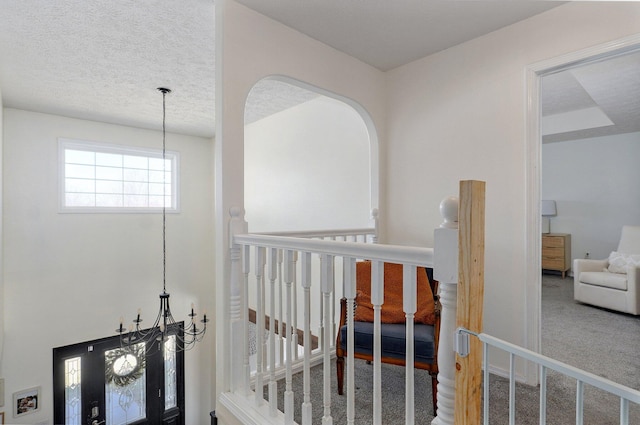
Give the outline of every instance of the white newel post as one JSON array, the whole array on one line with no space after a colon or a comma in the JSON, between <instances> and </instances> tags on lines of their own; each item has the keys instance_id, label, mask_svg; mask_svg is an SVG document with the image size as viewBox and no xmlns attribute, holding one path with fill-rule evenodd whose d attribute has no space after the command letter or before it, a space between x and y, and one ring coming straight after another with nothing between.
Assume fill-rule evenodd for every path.
<instances>
[{"instance_id":1,"label":"white newel post","mask_svg":"<svg viewBox=\"0 0 640 425\"><path fill-rule=\"evenodd\" d=\"M439 281L440 302L442 307L441 312L441 323L438 354L437 417L432 421L432 425L454 424L455 369L454 337L456 324L457 304L458 260L458 198L452 196L444 199L440 205L440 212L444 220L440 227L434 231L434 279Z\"/></svg>"},{"instance_id":2,"label":"white newel post","mask_svg":"<svg viewBox=\"0 0 640 425\"><path fill-rule=\"evenodd\" d=\"M243 379L245 352L248 338L245 327L245 323L248 319L246 309L243 314L242 310L244 291L244 278L242 256L242 246L234 243L234 235L247 233L247 224L244 220L244 211L240 208L234 207L230 209L230 226L229 230L230 240L230 257L231 261L230 278L229 320L230 344L228 354L230 357L231 366L230 375L230 389L232 392L240 389L243 385ZM243 355L238 355L238 353L243 353Z\"/></svg>"}]
</instances>

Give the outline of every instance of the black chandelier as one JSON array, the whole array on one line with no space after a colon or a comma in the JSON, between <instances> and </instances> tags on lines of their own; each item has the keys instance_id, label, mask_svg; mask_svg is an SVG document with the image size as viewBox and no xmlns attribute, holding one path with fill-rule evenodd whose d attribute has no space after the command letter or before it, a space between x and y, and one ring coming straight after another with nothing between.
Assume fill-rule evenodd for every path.
<instances>
[{"instance_id":1,"label":"black chandelier","mask_svg":"<svg viewBox=\"0 0 640 425\"><path fill-rule=\"evenodd\" d=\"M191 311L186 322L176 322L171 312L169 302L170 295L166 290L166 198L163 196L162 218L163 254L163 292L159 295L160 304L157 316L152 326L147 329L142 329L141 311L139 308L135 319L129 328L125 328L121 316L119 328L115 330L120 334L121 346L131 348L133 344L145 343L149 350L153 345L158 344L158 348L162 348L161 343L165 342L168 335L175 335L177 340L175 346L176 351L188 350L203 339L208 321L206 311L203 315L203 319L198 322L203 326L198 327L197 313L192 302ZM161 87L156 90L161 91L163 98L163 111L162 124L163 142L162 147L163 177L166 171L166 128L165 124L166 106L165 102L167 94L172 91L167 88ZM163 194L166 195L166 185L163 183ZM162 182L166 184L166 176Z\"/></svg>"}]
</instances>

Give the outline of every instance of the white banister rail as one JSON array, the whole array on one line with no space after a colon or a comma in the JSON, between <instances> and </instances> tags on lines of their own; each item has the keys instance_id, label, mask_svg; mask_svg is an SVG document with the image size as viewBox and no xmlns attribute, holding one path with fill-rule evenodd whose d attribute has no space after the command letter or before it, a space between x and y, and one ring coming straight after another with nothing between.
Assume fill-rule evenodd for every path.
<instances>
[{"instance_id":1,"label":"white banister rail","mask_svg":"<svg viewBox=\"0 0 640 425\"><path fill-rule=\"evenodd\" d=\"M391 245L365 244L354 242L333 241L276 236L272 236L260 234L241 234L234 237L234 242L239 245L250 245L293 250L318 254L329 254L342 257L364 258L374 260L407 264L424 267L432 267L434 252L433 248L412 247Z\"/></svg>"},{"instance_id":2,"label":"white banister rail","mask_svg":"<svg viewBox=\"0 0 640 425\"><path fill-rule=\"evenodd\" d=\"M376 231L375 228L356 228L354 229L344 229L322 230L287 231L275 232L260 232L255 234L267 236L278 236L302 238L331 238L333 239L356 236L362 238L365 236L374 236Z\"/></svg>"},{"instance_id":3,"label":"white banister rail","mask_svg":"<svg viewBox=\"0 0 640 425\"><path fill-rule=\"evenodd\" d=\"M434 268L434 249L430 248L384 245L377 244L377 209L371 212L376 225L372 228L321 230L264 234L249 234L241 210L236 208L231 211L230 235L231 305L230 345L226 351L233 369L229 371L230 391L221 393L220 401L235 417L248 424L293 424L297 420L303 425L310 425L318 421L325 425L333 425L331 378L336 372L334 363L339 309L336 302L345 297L347 307L346 322L346 415L348 424L355 423L354 316L356 289L356 261L366 259L372 263L371 298L374 311L373 334L374 345L372 418L374 424L382 424L381 307L384 302L384 263L402 264L404 277L404 310L407 318L406 335L407 370L413 370L415 349L413 319L416 311L417 267ZM415 422L414 375L408 372L405 376L405 423L411 425ZM311 365L323 366L322 379L311 383ZM293 389L293 373L302 372L302 390ZM322 397L312 401L311 388L322 384ZM312 418L313 402L317 403L322 416ZM301 419L293 419L296 406L301 408ZM255 341L250 344L248 336L255 329Z\"/></svg>"},{"instance_id":4,"label":"white banister rail","mask_svg":"<svg viewBox=\"0 0 640 425\"><path fill-rule=\"evenodd\" d=\"M620 398L620 425L629 425L629 402L640 405L640 391L628 387L553 359L532 351L483 333L477 334L463 328L458 328L456 332L458 335L473 336L478 338L483 344L484 390L484 412L483 419L485 425L490 424L490 414L488 402L489 396L489 364L488 347L491 346L509 353L513 364L515 356L535 363L539 365L542 377L540 387L540 425L546 424L546 414L547 410L546 397L546 380L547 370L553 370L576 380L577 391L576 400L576 425L582 425L584 420L583 403L583 392L585 384L593 386ZM512 367L510 375L509 424L515 424L515 375ZM466 353L457 352L461 356Z\"/></svg>"},{"instance_id":5,"label":"white banister rail","mask_svg":"<svg viewBox=\"0 0 640 425\"><path fill-rule=\"evenodd\" d=\"M240 379L233 378L233 391L222 396L223 404L248 423L293 424L296 402L301 406L301 424L308 425L318 420L324 425L333 425L331 377L336 373L333 363L339 310L336 305L339 298L345 297L349 306L347 317L347 368L346 373L347 423L353 424L355 415L355 394L353 312L356 293L355 272L357 259L371 260L373 265L372 291L375 314L375 335L373 423L380 424L382 407L380 308L384 301L383 282L384 263L402 263L409 274L405 305L407 316L412 319L415 309L416 267L433 267L434 250L429 248L383 245L377 245L376 228L297 232L286 232L278 234L249 234L238 210L234 210L236 223L231 229L238 229L232 235L232 268L238 269L231 286L241 309L234 309L234 317L244 320L241 327L233 326L230 330L242 329L237 338L233 333L229 355L241 358L242 372L238 373ZM247 342L249 314L244 311L255 308L256 338L253 372L249 370ZM321 405L322 417L312 419L311 387L322 384L322 399L313 400ZM322 383L312 383L310 369L313 364L323 364ZM303 373L303 388L299 395L292 387L292 375L299 371ZM413 423L415 404L412 395L406 401L407 423ZM318 333L312 332L312 311L319 309L320 328ZM412 326L407 326L408 354L414 353ZM413 374L406 374L406 389L410 395L414 390ZM283 406L278 406L278 393L284 393ZM298 347L298 338L303 345Z\"/></svg>"}]
</instances>

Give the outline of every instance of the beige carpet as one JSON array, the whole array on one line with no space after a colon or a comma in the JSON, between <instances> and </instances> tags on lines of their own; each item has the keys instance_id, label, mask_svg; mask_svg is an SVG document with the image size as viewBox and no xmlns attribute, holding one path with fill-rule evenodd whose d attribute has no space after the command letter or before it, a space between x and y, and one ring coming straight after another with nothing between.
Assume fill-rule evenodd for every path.
<instances>
[{"instance_id":1,"label":"beige carpet","mask_svg":"<svg viewBox=\"0 0 640 425\"><path fill-rule=\"evenodd\" d=\"M558 276L544 274L543 279L542 300L542 350L545 355L636 389L640 389L640 318L573 302L573 278L562 279ZM547 424L562 425L575 423L576 381L549 371L547 390ZM397 366L383 365L383 424L404 424L404 385L405 369ZM585 391L584 425L610 425L619 424L619 399L587 386ZM371 394L372 366L363 361L356 361L356 424L372 424ZM539 388L518 384L516 392L516 425L539 425ZM508 424L508 380L492 375L490 383L490 425ZM430 377L423 371L416 371L416 424L430 424L432 418ZM346 396L338 396L335 381L335 365L332 361L331 372L332 383L331 400L331 413L334 425L346 424ZM312 382L319 384L312 387L312 398L314 423L320 423L323 414L322 381L322 365L312 369ZM300 373L293 380L296 407L295 420L300 423L300 404L302 400L302 377ZM631 405L629 424L640 424L640 405ZM284 380L279 385L279 404L282 409L282 392L284 388Z\"/></svg>"}]
</instances>

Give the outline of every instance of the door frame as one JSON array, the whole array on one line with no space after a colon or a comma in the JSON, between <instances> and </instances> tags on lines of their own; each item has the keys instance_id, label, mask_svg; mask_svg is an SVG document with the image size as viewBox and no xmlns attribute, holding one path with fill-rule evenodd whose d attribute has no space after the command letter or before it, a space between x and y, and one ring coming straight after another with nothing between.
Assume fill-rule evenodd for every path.
<instances>
[{"instance_id":1,"label":"door frame","mask_svg":"<svg viewBox=\"0 0 640 425\"><path fill-rule=\"evenodd\" d=\"M541 191L541 154L542 142L540 126L541 118L541 102L540 83L543 76L614 56L640 49L640 34L631 36L573 52L527 66L526 71L527 102L526 119L526 211L525 215L526 225L526 245L525 250L526 278L525 301L526 309L525 338L528 348L541 354L541 297L542 293L541 282L541 217L540 213ZM526 382L535 385L539 383L539 372L537 366L527 361L524 368Z\"/></svg>"},{"instance_id":2,"label":"door frame","mask_svg":"<svg viewBox=\"0 0 640 425\"><path fill-rule=\"evenodd\" d=\"M158 349L158 343L147 343L145 358L147 367L145 383L146 391L146 419L134 422L135 423L157 423L159 419L164 424L185 424L185 362L183 336L180 331L184 325L182 321L178 325L170 327L167 334L176 336L176 387L177 407L165 409L165 387L164 356L162 351L154 353L148 351ZM90 361L99 363L97 370L101 371L101 378L104 379L105 349L110 350L121 346L121 340L119 334L94 340L82 342L56 348L52 350L53 381L52 386L54 404L53 408L54 422L61 414L64 418L65 408L65 394L64 386L65 378L64 363L66 359L74 357L88 358L86 353L92 353ZM158 402L162 407L162 413L150 414L150 401L156 392L150 392L150 388L159 390L158 397L162 399ZM98 402L98 406L101 412L100 418L105 419L106 411L104 387L100 391L101 398ZM89 416L88 404L92 400L82 400L81 409L82 421L88 420ZM150 373L149 364L150 358L155 366L162 365L162 373ZM58 386L62 382L62 389ZM83 372L85 366L81 366Z\"/></svg>"}]
</instances>

